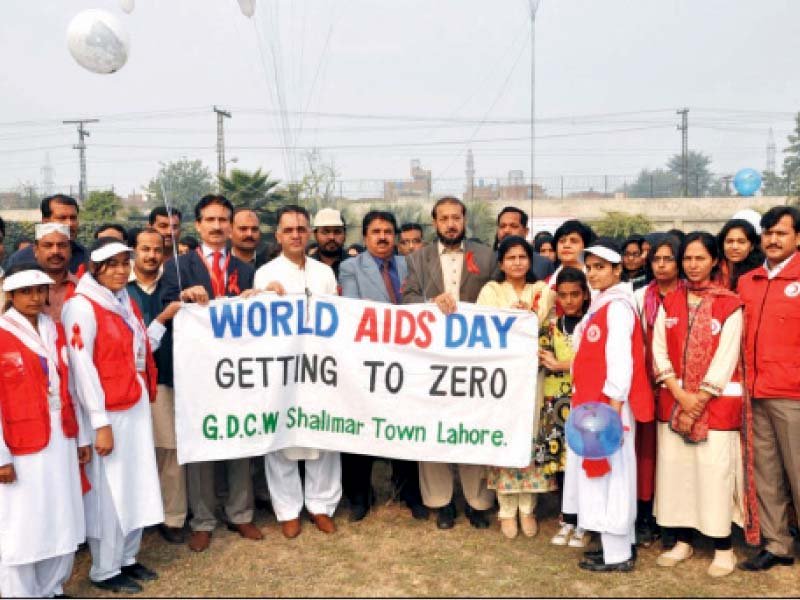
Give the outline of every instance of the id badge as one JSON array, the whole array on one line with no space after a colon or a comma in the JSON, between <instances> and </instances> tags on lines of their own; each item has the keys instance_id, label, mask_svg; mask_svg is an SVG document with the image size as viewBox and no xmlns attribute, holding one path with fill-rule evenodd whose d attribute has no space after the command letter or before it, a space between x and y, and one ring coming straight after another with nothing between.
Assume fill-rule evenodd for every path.
<instances>
[{"instance_id":1,"label":"id badge","mask_svg":"<svg viewBox=\"0 0 800 600\"><path fill-rule=\"evenodd\" d=\"M136 354L136 372L144 372L146 369L146 363L145 350L139 349Z\"/></svg>"}]
</instances>

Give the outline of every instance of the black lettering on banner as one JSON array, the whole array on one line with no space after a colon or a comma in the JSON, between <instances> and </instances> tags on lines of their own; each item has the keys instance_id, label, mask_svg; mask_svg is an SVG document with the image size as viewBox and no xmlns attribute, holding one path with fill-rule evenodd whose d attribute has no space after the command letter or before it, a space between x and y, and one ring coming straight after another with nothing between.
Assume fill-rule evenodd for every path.
<instances>
[{"instance_id":1,"label":"black lettering on banner","mask_svg":"<svg viewBox=\"0 0 800 600\"><path fill-rule=\"evenodd\" d=\"M488 375L486 369L482 367L472 367L470 375L470 397L476 397L476 386L477 388L479 397L484 398L483 384L486 380Z\"/></svg>"},{"instance_id":2,"label":"black lettering on banner","mask_svg":"<svg viewBox=\"0 0 800 600\"><path fill-rule=\"evenodd\" d=\"M507 384L505 372L503 368L497 368L492 374L490 382L491 393L496 398L501 398L505 395Z\"/></svg>"},{"instance_id":3,"label":"black lettering on banner","mask_svg":"<svg viewBox=\"0 0 800 600\"><path fill-rule=\"evenodd\" d=\"M337 364L334 356L326 356L321 360L320 367L321 379L324 384L336 387L337 383L337 369L336 371Z\"/></svg>"},{"instance_id":4,"label":"black lettering on banner","mask_svg":"<svg viewBox=\"0 0 800 600\"><path fill-rule=\"evenodd\" d=\"M390 363L386 371L385 382L386 389L391 393L395 394L402 388L403 382L403 370L401 364L394 362ZM391 381L393 372L397 372L396 380L396 384L392 385Z\"/></svg>"},{"instance_id":5,"label":"black lettering on banner","mask_svg":"<svg viewBox=\"0 0 800 600\"><path fill-rule=\"evenodd\" d=\"M249 376L253 374L253 370L245 367L245 362L249 365L253 360L250 358L240 358L238 361L238 365L239 387L245 389L254 388L254 383L245 381L245 376Z\"/></svg>"},{"instance_id":6,"label":"black lettering on banner","mask_svg":"<svg viewBox=\"0 0 800 600\"><path fill-rule=\"evenodd\" d=\"M467 380L466 377L459 377L458 374L461 373L466 373L468 367L464 366L454 366L451 371L451 395L455 397L461 397L466 396L466 391L460 391L457 388L457 384L466 383Z\"/></svg>"},{"instance_id":7,"label":"black lettering on banner","mask_svg":"<svg viewBox=\"0 0 800 600\"><path fill-rule=\"evenodd\" d=\"M235 375L229 371L221 371L222 367L224 366L228 369L233 368L233 361L227 358L223 358L218 363L215 372L215 376L217 384L220 388L226 389L230 388L235 380Z\"/></svg>"},{"instance_id":8,"label":"black lettering on banner","mask_svg":"<svg viewBox=\"0 0 800 600\"><path fill-rule=\"evenodd\" d=\"M375 391L375 385L377 373L377 367L385 365L383 361L364 361L364 365L370 368L370 383L369 390L371 393Z\"/></svg>"},{"instance_id":9,"label":"black lettering on banner","mask_svg":"<svg viewBox=\"0 0 800 600\"><path fill-rule=\"evenodd\" d=\"M439 389L439 386L443 379L447 371L448 367L447 365L430 365L431 369L440 373L432 385L429 392L430 396L446 396L447 394L446 390Z\"/></svg>"}]
</instances>

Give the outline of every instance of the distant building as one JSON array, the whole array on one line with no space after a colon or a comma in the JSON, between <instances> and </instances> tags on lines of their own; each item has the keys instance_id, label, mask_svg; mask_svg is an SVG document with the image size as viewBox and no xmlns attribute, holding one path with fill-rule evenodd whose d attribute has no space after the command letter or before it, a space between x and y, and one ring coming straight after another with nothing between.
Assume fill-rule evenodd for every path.
<instances>
[{"instance_id":1,"label":"distant building","mask_svg":"<svg viewBox=\"0 0 800 600\"><path fill-rule=\"evenodd\" d=\"M384 181L384 200L390 202L395 202L402 199L404 200L411 199L425 200L429 199L432 192L432 178L431 171L422 168L419 160L415 159L411 161L411 180L393 181Z\"/></svg>"},{"instance_id":2,"label":"distant building","mask_svg":"<svg viewBox=\"0 0 800 600\"><path fill-rule=\"evenodd\" d=\"M478 184L472 188L472 197L474 200L487 202L499 201L504 202L518 202L530 200L531 186L525 183L524 173L520 170L513 170L508 173L507 183L503 184L499 178L495 184L485 184L483 179L479 179ZM534 195L538 198L544 197L544 189L539 185L534 185Z\"/></svg>"}]
</instances>

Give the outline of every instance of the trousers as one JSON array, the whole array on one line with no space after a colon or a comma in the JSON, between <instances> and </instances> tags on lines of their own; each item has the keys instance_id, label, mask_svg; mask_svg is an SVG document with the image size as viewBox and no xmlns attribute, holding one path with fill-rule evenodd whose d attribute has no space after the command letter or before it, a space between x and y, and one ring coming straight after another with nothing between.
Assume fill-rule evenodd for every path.
<instances>
[{"instance_id":1,"label":"trousers","mask_svg":"<svg viewBox=\"0 0 800 600\"><path fill-rule=\"evenodd\" d=\"M8 566L0 565L0 595L4 598L37 597L49 598L63 593L63 586L71 574L74 560L74 552L63 555L46 559L29 564Z\"/></svg>"}]
</instances>

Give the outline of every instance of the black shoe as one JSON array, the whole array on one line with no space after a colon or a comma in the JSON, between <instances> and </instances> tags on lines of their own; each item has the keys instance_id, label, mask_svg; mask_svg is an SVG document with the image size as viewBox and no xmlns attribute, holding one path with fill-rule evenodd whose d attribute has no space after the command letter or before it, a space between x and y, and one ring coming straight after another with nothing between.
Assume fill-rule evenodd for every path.
<instances>
[{"instance_id":1,"label":"black shoe","mask_svg":"<svg viewBox=\"0 0 800 600\"><path fill-rule=\"evenodd\" d=\"M91 584L95 587L116 593L131 594L139 593L143 591L141 585L134 580L121 573L102 581L91 581Z\"/></svg>"},{"instance_id":2,"label":"black shoe","mask_svg":"<svg viewBox=\"0 0 800 600\"><path fill-rule=\"evenodd\" d=\"M456 511L454 504L448 504L438 510L436 522L438 529L452 529L455 523Z\"/></svg>"},{"instance_id":3,"label":"black shoe","mask_svg":"<svg viewBox=\"0 0 800 600\"><path fill-rule=\"evenodd\" d=\"M122 574L133 579L140 581L152 581L158 579L157 573L141 564L137 562L131 565L121 567Z\"/></svg>"},{"instance_id":4,"label":"black shoe","mask_svg":"<svg viewBox=\"0 0 800 600\"><path fill-rule=\"evenodd\" d=\"M157 530L164 540L171 544L181 544L185 543L185 533L183 528L174 527L170 527L163 524L159 524Z\"/></svg>"},{"instance_id":5,"label":"black shoe","mask_svg":"<svg viewBox=\"0 0 800 600\"><path fill-rule=\"evenodd\" d=\"M661 545L664 550L670 550L676 545L677 541L677 537L675 533L668 528L666 528L661 530Z\"/></svg>"},{"instance_id":6,"label":"black shoe","mask_svg":"<svg viewBox=\"0 0 800 600\"><path fill-rule=\"evenodd\" d=\"M369 510L368 506L364 504L352 504L350 509L349 522L357 522L363 520L366 516Z\"/></svg>"},{"instance_id":7,"label":"black shoe","mask_svg":"<svg viewBox=\"0 0 800 600\"><path fill-rule=\"evenodd\" d=\"M579 562L579 568L593 572L629 572L633 570L635 565L635 558L630 558L630 559L617 563L606 564L601 558L599 561L586 560Z\"/></svg>"},{"instance_id":8,"label":"black shoe","mask_svg":"<svg viewBox=\"0 0 800 600\"><path fill-rule=\"evenodd\" d=\"M660 529L653 517L649 517L636 524L636 544L646 548L650 547L651 545L661 537Z\"/></svg>"},{"instance_id":9,"label":"black shoe","mask_svg":"<svg viewBox=\"0 0 800 600\"><path fill-rule=\"evenodd\" d=\"M428 520L429 516L429 509L421 504L413 504L409 506L413 518L419 520Z\"/></svg>"},{"instance_id":10,"label":"black shoe","mask_svg":"<svg viewBox=\"0 0 800 600\"><path fill-rule=\"evenodd\" d=\"M603 551L601 547L600 549L587 551L583 553L584 559L588 561L596 562L600 561L601 563L603 559Z\"/></svg>"},{"instance_id":11,"label":"black shoe","mask_svg":"<svg viewBox=\"0 0 800 600\"><path fill-rule=\"evenodd\" d=\"M490 527L490 521L488 516L489 510L480 510L474 509L468 505L465 510L465 514L468 518L469 521L472 526L478 529L486 529Z\"/></svg>"},{"instance_id":12,"label":"black shoe","mask_svg":"<svg viewBox=\"0 0 800 600\"><path fill-rule=\"evenodd\" d=\"M747 571L765 571L770 569L775 566L791 566L794 562L794 558L790 556L784 557L773 554L766 550L761 550L757 555L741 562L737 565L739 569Z\"/></svg>"}]
</instances>

